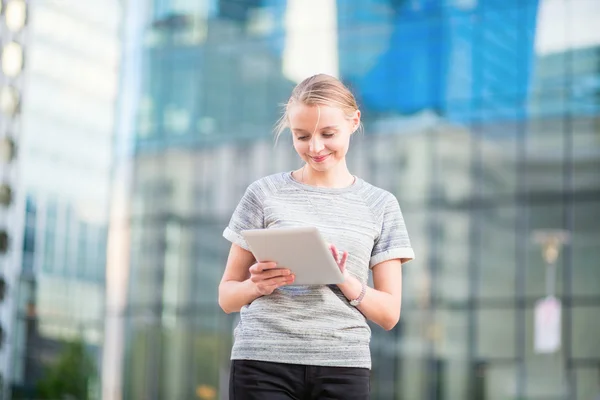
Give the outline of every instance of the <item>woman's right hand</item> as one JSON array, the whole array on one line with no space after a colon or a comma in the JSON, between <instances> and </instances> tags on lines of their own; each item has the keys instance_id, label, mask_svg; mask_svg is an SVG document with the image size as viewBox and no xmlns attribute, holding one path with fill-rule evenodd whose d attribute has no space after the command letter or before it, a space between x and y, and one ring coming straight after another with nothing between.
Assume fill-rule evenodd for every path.
<instances>
[{"instance_id":1,"label":"woman's right hand","mask_svg":"<svg viewBox=\"0 0 600 400\"><path fill-rule=\"evenodd\" d=\"M254 284L257 290L260 295L271 295L275 289L293 283L295 277L289 269L281 268L277 268L277 264L274 262L258 262L250 267L249 271L251 275L250 279Z\"/></svg>"}]
</instances>

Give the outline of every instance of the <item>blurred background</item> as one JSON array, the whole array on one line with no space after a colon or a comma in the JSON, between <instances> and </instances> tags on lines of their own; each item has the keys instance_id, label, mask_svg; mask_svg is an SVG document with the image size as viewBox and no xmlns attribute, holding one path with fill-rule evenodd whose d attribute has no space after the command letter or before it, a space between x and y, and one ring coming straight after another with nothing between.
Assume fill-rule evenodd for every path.
<instances>
[{"instance_id":1,"label":"blurred background","mask_svg":"<svg viewBox=\"0 0 600 400\"><path fill-rule=\"evenodd\" d=\"M418 259L405 266L401 322L390 333L373 326L372 398L405 400L596 399L600 392L600 26L600 0L0 0L0 393L4 399L226 399L230 348L237 315L225 315L217 305L217 289L230 244L220 236L248 183L268 174L301 166L288 134L275 147L271 131L295 83L320 71L338 76L353 89L362 111L365 133L353 138L348 160L352 172L398 196Z\"/></svg>"}]
</instances>

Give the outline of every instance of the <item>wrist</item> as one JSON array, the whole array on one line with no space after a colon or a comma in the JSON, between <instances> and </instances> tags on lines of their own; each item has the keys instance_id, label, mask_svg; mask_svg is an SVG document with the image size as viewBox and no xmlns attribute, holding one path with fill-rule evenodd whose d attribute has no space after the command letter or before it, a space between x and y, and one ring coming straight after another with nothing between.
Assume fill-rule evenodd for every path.
<instances>
[{"instance_id":1,"label":"wrist","mask_svg":"<svg viewBox=\"0 0 600 400\"><path fill-rule=\"evenodd\" d=\"M245 282L249 293L251 297L251 301L252 301L262 296L263 296L260 292L257 285L249 278L245 281Z\"/></svg>"},{"instance_id":2,"label":"wrist","mask_svg":"<svg viewBox=\"0 0 600 400\"><path fill-rule=\"evenodd\" d=\"M351 275L348 275L343 283L337 285L347 299L350 301L357 299L360 295L363 289L363 285L358 279Z\"/></svg>"}]
</instances>

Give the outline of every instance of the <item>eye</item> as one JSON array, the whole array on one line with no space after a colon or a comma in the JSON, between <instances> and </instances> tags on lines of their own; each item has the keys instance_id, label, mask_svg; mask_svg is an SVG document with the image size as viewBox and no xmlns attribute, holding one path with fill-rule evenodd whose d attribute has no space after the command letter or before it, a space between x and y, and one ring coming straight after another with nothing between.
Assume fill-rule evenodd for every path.
<instances>
[{"instance_id":1,"label":"eye","mask_svg":"<svg viewBox=\"0 0 600 400\"><path fill-rule=\"evenodd\" d=\"M296 140L299 140L303 141L308 139L308 136L300 136L296 138L298 139Z\"/></svg>"},{"instance_id":2,"label":"eye","mask_svg":"<svg viewBox=\"0 0 600 400\"><path fill-rule=\"evenodd\" d=\"M330 138L334 136L336 134L332 133L323 133L322 136L326 138Z\"/></svg>"}]
</instances>

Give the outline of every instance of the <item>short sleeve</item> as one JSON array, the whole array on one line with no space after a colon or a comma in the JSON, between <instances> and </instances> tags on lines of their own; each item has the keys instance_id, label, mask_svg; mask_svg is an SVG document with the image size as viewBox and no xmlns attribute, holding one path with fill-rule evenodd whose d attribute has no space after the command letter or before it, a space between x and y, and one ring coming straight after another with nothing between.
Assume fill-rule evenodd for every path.
<instances>
[{"instance_id":1,"label":"short sleeve","mask_svg":"<svg viewBox=\"0 0 600 400\"><path fill-rule=\"evenodd\" d=\"M263 199L264 195L256 182L248 187L236 208L230 220L229 224L225 229L223 233L223 237L232 242L249 251L249 247L240 232L251 229L260 229L264 228L264 214Z\"/></svg>"},{"instance_id":2,"label":"short sleeve","mask_svg":"<svg viewBox=\"0 0 600 400\"><path fill-rule=\"evenodd\" d=\"M369 267L372 268L379 263L393 259L400 259L403 264L414 259L414 254L401 210L396 197L390 193L385 202L382 219L380 236L376 239L372 252Z\"/></svg>"}]
</instances>

